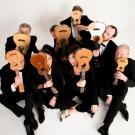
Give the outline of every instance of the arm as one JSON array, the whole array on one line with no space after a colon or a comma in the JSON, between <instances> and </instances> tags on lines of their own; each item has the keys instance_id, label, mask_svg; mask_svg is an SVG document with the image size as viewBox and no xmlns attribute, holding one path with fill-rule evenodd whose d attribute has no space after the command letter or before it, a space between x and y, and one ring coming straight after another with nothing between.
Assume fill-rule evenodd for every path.
<instances>
[{"instance_id":1,"label":"arm","mask_svg":"<svg viewBox=\"0 0 135 135\"><path fill-rule=\"evenodd\" d=\"M35 36L31 36L31 43L33 47L32 50L34 53L38 53L39 52L36 46L37 37Z\"/></svg>"}]
</instances>

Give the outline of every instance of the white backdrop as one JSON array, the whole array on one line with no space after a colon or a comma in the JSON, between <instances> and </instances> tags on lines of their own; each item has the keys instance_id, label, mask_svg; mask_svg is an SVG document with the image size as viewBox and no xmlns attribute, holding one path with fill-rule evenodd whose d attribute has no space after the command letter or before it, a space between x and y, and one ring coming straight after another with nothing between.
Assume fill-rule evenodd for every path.
<instances>
[{"instance_id":1,"label":"white backdrop","mask_svg":"<svg viewBox=\"0 0 135 135\"><path fill-rule=\"evenodd\" d=\"M23 22L27 22L32 26L32 30L31 34L38 36L37 44L37 48L41 48L43 44L47 43L53 46L53 40L49 32L50 25L57 24L62 20L70 16L72 7L75 5L80 5L84 9L84 13L91 19L95 21L101 21L106 23L106 25L112 24L117 26L118 30L118 35L115 41L118 45L122 43L126 43L130 46L131 50L130 56L135 59L135 33L134 35L135 29L135 4L135 0L0 0L0 69L5 63L5 46L6 38L14 34L18 29L19 24ZM135 123L135 117L134 105L135 101L134 97L135 93L134 89L129 89L130 91L126 98L126 100L130 114L130 123L119 127L118 130L121 129L124 131L120 134L126 135L131 132L131 134L135 133L133 126ZM2 117L6 112L1 109L2 111L0 115L3 120L7 117ZM117 135L117 129L116 131L117 126L116 125L112 128L115 130L113 133ZM0 128L3 124L3 128L5 127L6 123L4 125L0 120ZM3 134L7 135L7 132L3 130ZM97 128L97 124L95 124L93 128ZM116 120L124 121L119 118ZM122 129L125 125L125 131ZM48 131L52 132L51 130Z\"/></svg>"}]
</instances>

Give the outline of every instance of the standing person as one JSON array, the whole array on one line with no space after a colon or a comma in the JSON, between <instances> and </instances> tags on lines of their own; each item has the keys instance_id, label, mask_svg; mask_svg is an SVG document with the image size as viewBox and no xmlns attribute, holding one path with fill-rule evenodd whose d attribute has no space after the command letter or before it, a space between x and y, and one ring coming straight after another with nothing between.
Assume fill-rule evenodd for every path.
<instances>
[{"instance_id":1,"label":"standing person","mask_svg":"<svg viewBox=\"0 0 135 135\"><path fill-rule=\"evenodd\" d=\"M135 85L135 61L133 59L129 58L129 47L127 45L121 44L117 49L115 55L115 60L116 62L119 58L123 58L128 59L128 64L125 68L124 72L116 71L117 63L115 62L112 74L113 73L111 77L115 77L112 80L112 84L114 81L114 79L118 79L118 81L117 85L113 86L115 85L112 86L113 98L110 104L109 109L105 117L103 124L98 130L98 132L102 135L109 135L109 128L111 124L116 116L119 110L120 110L123 103L122 103L128 91L128 87L134 87ZM128 113L127 111L126 119L128 122Z\"/></svg>"},{"instance_id":2,"label":"standing person","mask_svg":"<svg viewBox=\"0 0 135 135\"><path fill-rule=\"evenodd\" d=\"M25 34L30 36L30 41L28 49L26 54L25 55L25 63L29 62L31 55L32 52L37 53L38 51L38 50L35 44L36 44L37 38L36 36L31 36L30 34L31 30L31 26L30 25L26 23L22 23L21 25L20 23L19 29L17 33L20 34ZM16 45L13 39L13 36L9 37L8 36L5 46L5 51L6 53L11 50L15 50L16 49Z\"/></svg>"}]
</instances>

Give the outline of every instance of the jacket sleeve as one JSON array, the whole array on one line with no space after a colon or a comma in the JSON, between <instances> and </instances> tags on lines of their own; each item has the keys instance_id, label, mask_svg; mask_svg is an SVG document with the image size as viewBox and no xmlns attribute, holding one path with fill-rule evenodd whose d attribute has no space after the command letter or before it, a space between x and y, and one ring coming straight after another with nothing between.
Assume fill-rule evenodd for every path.
<instances>
[{"instance_id":1,"label":"jacket sleeve","mask_svg":"<svg viewBox=\"0 0 135 135\"><path fill-rule=\"evenodd\" d=\"M129 87L135 87L135 61L133 59L132 63L131 63L129 68L131 69L129 69L130 71L129 75L127 75L128 81L127 79L126 86Z\"/></svg>"},{"instance_id":2,"label":"jacket sleeve","mask_svg":"<svg viewBox=\"0 0 135 135\"><path fill-rule=\"evenodd\" d=\"M33 47L32 50L34 53L38 53L39 51L36 46L37 37L35 36L31 36L31 43Z\"/></svg>"},{"instance_id":3,"label":"jacket sleeve","mask_svg":"<svg viewBox=\"0 0 135 135\"><path fill-rule=\"evenodd\" d=\"M11 70L6 69L9 67L7 65L5 66L1 69L1 90L3 94L8 94L12 93L11 86L14 82L14 78L13 74L9 72Z\"/></svg>"}]
</instances>

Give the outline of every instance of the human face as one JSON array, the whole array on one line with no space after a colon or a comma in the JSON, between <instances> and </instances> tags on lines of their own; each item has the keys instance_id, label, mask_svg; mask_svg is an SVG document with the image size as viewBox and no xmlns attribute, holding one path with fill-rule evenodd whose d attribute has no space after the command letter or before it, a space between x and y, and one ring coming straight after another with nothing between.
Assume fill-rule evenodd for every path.
<instances>
[{"instance_id":1,"label":"human face","mask_svg":"<svg viewBox=\"0 0 135 135\"><path fill-rule=\"evenodd\" d=\"M129 54L129 52L126 48L122 47L118 47L115 54L115 58L116 62L119 58L123 57L121 58L128 58Z\"/></svg>"},{"instance_id":2,"label":"human face","mask_svg":"<svg viewBox=\"0 0 135 135\"><path fill-rule=\"evenodd\" d=\"M73 66L77 66L77 62L75 58L75 54L73 53L71 53L68 57L68 59L69 63Z\"/></svg>"},{"instance_id":3,"label":"human face","mask_svg":"<svg viewBox=\"0 0 135 135\"><path fill-rule=\"evenodd\" d=\"M106 29L103 34L102 37L103 35L103 40L105 41L109 41L113 39L114 37L113 36L115 33L115 28L114 30L111 26L107 26L109 27L106 27Z\"/></svg>"},{"instance_id":4,"label":"human face","mask_svg":"<svg viewBox=\"0 0 135 135\"><path fill-rule=\"evenodd\" d=\"M20 27L19 32L23 34L30 34L30 29L27 27Z\"/></svg>"},{"instance_id":5,"label":"human face","mask_svg":"<svg viewBox=\"0 0 135 135\"><path fill-rule=\"evenodd\" d=\"M50 56L50 55L45 53L47 61L47 66L48 64L49 68L52 66L52 56Z\"/></svg>"}]
</instances>

